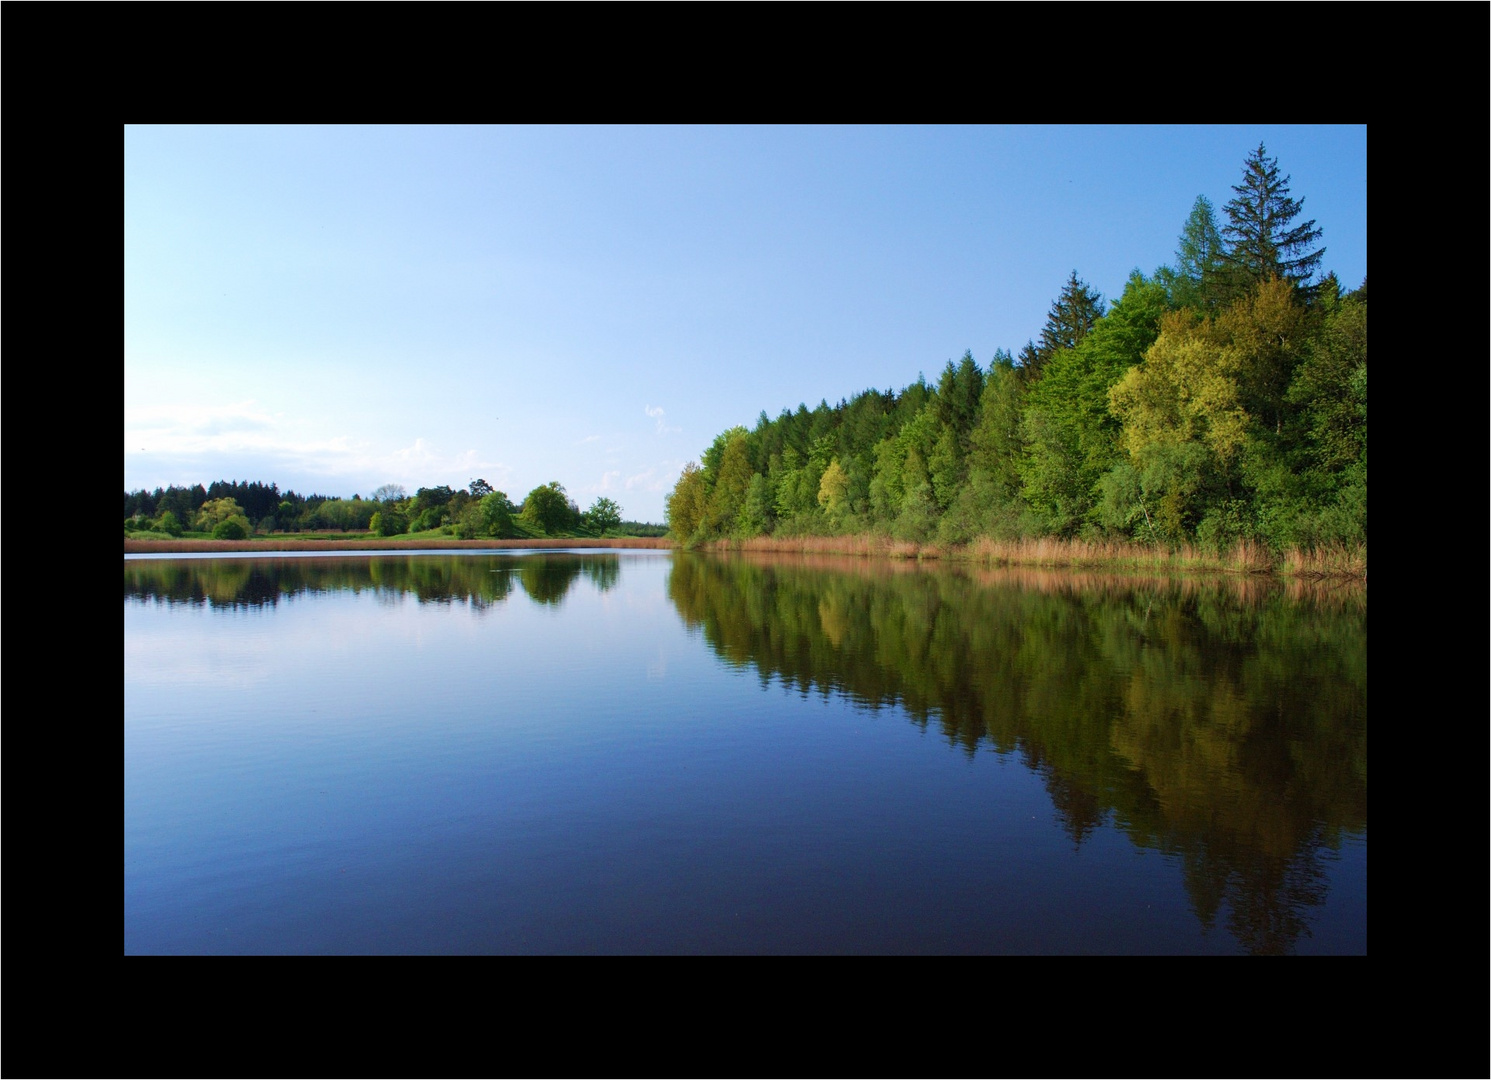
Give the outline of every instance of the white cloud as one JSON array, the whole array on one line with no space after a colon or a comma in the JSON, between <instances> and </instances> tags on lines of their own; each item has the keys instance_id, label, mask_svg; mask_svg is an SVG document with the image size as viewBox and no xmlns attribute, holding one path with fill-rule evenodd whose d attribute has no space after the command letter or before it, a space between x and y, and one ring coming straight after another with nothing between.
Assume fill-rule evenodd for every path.
<instances>
[{"instance_id":1,"label":"white cloud","mask_svg":"<svg viewBox=\"0 0 1491 1080\"><path fill-rule=\"evenodd\" d=\"M668 425L665 419L665 411L661 406L655 407L648 405L644 407L645 414L656 421L656 432L659 436L674 433L681 433L682 428Z\"/></svg>"},{"instance_id":2,"label":"white cloud","mask_svg":"<svg viewBox=\"0 0 1491 1080\"><path fill-rule=\"evenodd\" d=\"M587 486L583 490L588 493L599 494L616 491L615 483L621 476L621 472L617 470L610 470L603 473L599 483Z\"/></svg>"},{"instance_id":3,"label":"white cloud","mask_svg":"<svg viewBox=\"0 0 1491 1080\"><path fill-rule=\"evenodd\" d=\"M126 487L133 481L147 487L229 475L294 487L344 483L348 492L387 482L404 484L409 490L446 481L464 486L468 478L482 477L499 487L506 483L513 471L509 465L479 456L474 449L450 454L420 436L412 444L388 449L351 435L308 435L303 422L246 400L222 405L152 406L125 410L124 438Z\"/></svg>"},{"instance_id":4,"label":"white cloud","mask_svg":"<svg viewBox=\"0 0 1491 1080\"><path fill-rule=\"evenodd\" d=\"M416 461L422 463L426 463L436 460L436 455L427 447L423 438L416 438L413 446L394 451L393 457L407 461Z\"/></svg>"},{"instance_id":5,"label":"white cloud","mask_svg":"<svg viewBox=\"0 0 1491 1080\"><path fill-rule=\"evenodd\" d=\"M624 483L625 489L652 492L658 492L671 490L682 470L682 464L663 463L659 466L655 466L627 477Z\"/></svg>"},{"instance_id":6,"label":"white cloud","mask_svg":"<svg viewBox=\"0 0 1491 1080\"><path fill-rule=\"evenodd\" d=\"M189 405L144 407L125 410L124 420L126 445L138 438L154 439L165 444L162 448L187 443L251 438L247 433L264 431L275 428L284 414L272 414L251 399L218 406Z\"/></svg>"}]
</instances>

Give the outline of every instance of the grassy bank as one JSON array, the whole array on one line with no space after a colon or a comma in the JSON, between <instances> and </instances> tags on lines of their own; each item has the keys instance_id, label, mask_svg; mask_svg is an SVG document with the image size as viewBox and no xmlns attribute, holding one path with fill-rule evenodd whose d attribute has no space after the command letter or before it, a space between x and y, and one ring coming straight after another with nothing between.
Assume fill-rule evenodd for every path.
<instances>
[{"instance_id":1,"label":"grassy bank","mask_svg":"<svg viewBox=\"0 0 1491 1080\"><path fill-rule=\"evenodd\" d=\"M1251 574L1276 574L1310 578L1345 577L1366 579L1367 557L1365 547L1328 547L1309 551L1291 550L1281 554L1245 540L1222 552L1187 545L1164 547L1113 541L1097 542L1048 538L1004 541L981 538L968 545L952 546L901 541L882 536L862 534L846 536L760 537L743 540L719 540L703 546L705 550L849 555L903 559L937 559L962 560L995 567L1071 568L1154 573L1201 572Z\"/></svg>"}]
</instances>

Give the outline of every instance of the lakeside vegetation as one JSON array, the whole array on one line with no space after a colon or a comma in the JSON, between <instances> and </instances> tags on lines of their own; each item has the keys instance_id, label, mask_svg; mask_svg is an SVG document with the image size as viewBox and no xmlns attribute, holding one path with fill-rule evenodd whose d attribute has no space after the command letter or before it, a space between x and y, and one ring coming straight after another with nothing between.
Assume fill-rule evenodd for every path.
<instances>
[{"instance_id":1,"label":"lakeside vegetation","mask_svg":"<svg viewBox=\"0 0 1491 1080\"><path fill-rule=\"evenodd\" d=\"M962 561L993 567L1096 569L1124 573L1188 573L1281 574L1302 578L1367 577L1366 545L1326 544L1306 549L1294 548L1278 553L1254 541L1240 540L1226 550L1188 543L1165 545L1123 540L1087 540L1079 538L1039 537L1005 540L982 537L965 544L920 543L896 539L883 533L863 533L833 536L792 535L712 540L700 546L704 551L866 556L906 560L937 560Z\"/></svg>"},{"instance_id":2,"label":"lakeside vegetation","mask_svg":"<svg viewBox=\"0 0 1491 1080\"><path fill-rule=\"evenodd\" d=\"M292 534L280 534L241 540L216 540L208 538L163 538L151 535L129 534L124 539L124 554L210 553L215 552L355 551L489 550L499 546L504 549L561 549L584 548L627 549L670 549L676 545L664 537L534 538L495 540L464 540L442 535L382 538L366 534L352 534L331 538Z\"/></svg>"},{"instance_id":3,"label":"lakeside vegetation","mask_svg":"<svg viewBox=\"0 0 1491 1080\"><path fill-rule=\"evenodd\" d=\"M392 541L394 546L462 546L463 542L481 543L496 539L521 543L567 540L591 541L665 536L666 526L622 520L620 507L610 498L600 497L583 513L557 481L537 487L518 506L481 478L458 491L445 486L421 488L411 497L401 485L383 485L365 500L357 493L350 499L280 493L276 484L218 481L209 486L177 487L124 493L124 528L126 541L248 541L271 550L271 543L295 546L315 542Z\"/></svg>"},{"instance_id":4,"label":"lakeside vegetation","mask_svg":"<svg viewBox=\"0 0 1491 1080\"><path fill-rule=\"evenodd\" d=\"M1367 282L1348 292L1332 274L1317 276L1326 250L1274 160L1261 145L1247 159L1221 224L1210 201L1199 196L1181 231L1174 265L1133 274L1110 306L1072 271L1039 336L1014 355L1001 348L984 370L968 352L932 385L922 378L898 391L869 389L831 407L826 400L723 432L682 474L666 504L671 535L685 546L971 558L997 565L1098 565L1360 576L1366 575Z\"/></svg>"}]
</instances>

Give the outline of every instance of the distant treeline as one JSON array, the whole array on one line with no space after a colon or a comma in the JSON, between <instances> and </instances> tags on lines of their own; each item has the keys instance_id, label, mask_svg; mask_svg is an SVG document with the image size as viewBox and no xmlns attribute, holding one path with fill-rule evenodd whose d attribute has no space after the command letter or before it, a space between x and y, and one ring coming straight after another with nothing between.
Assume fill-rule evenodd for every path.
<instances>
[{"instance_id":1,"label":"distant treeline","mask_svg":"<svg viewBox=\"0 0 1491 1080\"><path fill-rule=\"evenodd\" d=\"M190 530L224 539L242 539L254 533L295 532L373 532L382 537L437 530L466 539L573 535L662 536L667 526L621 520L621 508L610 498L600 497L583 513L556 481L534 489L519 505L480 478L464 489L421 487L410 497L401 485L383 485L365 499L355 493L350 500L316 494L302 496L291 490L281 493L275 483L216 481L211 486L173 487L124 493L125 531L179 536Z\"/></svg>"},{"instance_id":2,"label":"distant treeline","mask_svg":"<svg viewBox=\"0 0 1491 1080\"><path fill-rule=\"evenodd\" d=\"M1208 199L1198 198L1180 236L1175 264L1146 275L1136 270L1111 306L1073 273L1051 308L1041 335L1013 356L1001 348L983 370L968 352L932 385L922 378L898 392L871 389L831 407L826 400L724 432L681 476L667 503L670 532L684 544L772 535L877 533L915 542L966 543L980 536L1001 540L1051 536L1228 546L1245 539L1280 549L1366 544L1367 284L1348 292L1332 274L1316 277L1324 253L1314 221L1297 222L1303 206L1289 196L1288 180L1261 146L1249 156L1221 227Z\"/></svg>"}]
</instances>

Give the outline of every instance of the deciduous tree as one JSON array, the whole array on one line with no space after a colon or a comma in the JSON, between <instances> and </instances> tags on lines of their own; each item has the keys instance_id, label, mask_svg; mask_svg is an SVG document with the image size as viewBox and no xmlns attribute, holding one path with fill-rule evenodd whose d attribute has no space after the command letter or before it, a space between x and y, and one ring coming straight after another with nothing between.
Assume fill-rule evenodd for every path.
<instances>
[{"instance_id":1,"label":"deciduous tree","mask_svg":"<svg viewBox=\"0 0 1491 1080\"><path fill-rule=\"evenodd\" d=\"M613 529L619 526L621 521L621 509L617 503L606 497L597 497L585 515L586 520L590 527L602 533L609 529Z\"/></svg>"},{"instance_id":2,"label":"deciduous tree","mask_svg":"<svg viewBox=\"0 0 1491 1080\"><path fill-rule=\"evenodd\" d=\"M562 485L556 480L532 490L525 499L520 514L523 519L551 535L574 525L579 517L578 510L569 500Z\"/></svg>"},{"instance_id":3,"label":"deciduous tree","mask_svg":"<svg viewBox=\"0 0 1491 1080\"><path fill-rule=\"evenodd\" d=\"M684 466L679 479L666 501L666 520L673 537L680 543L689 543L694 540L704 520L707 496L702 471L696 463L690 462Z\"/></svg>"},{"instance_id":4,"label":"deciduous tree","mask_svg":"<svg viewBox=\"0 0 1491 1080\"><path fill-rule=\"evenodd\" d=\"M817 498L819 503L830 518L836 520L841 519L848 510L848 494L849 482L846 474L836 458L831 460L824 472L820 482Z\"/></svg>"}]
</instances>

